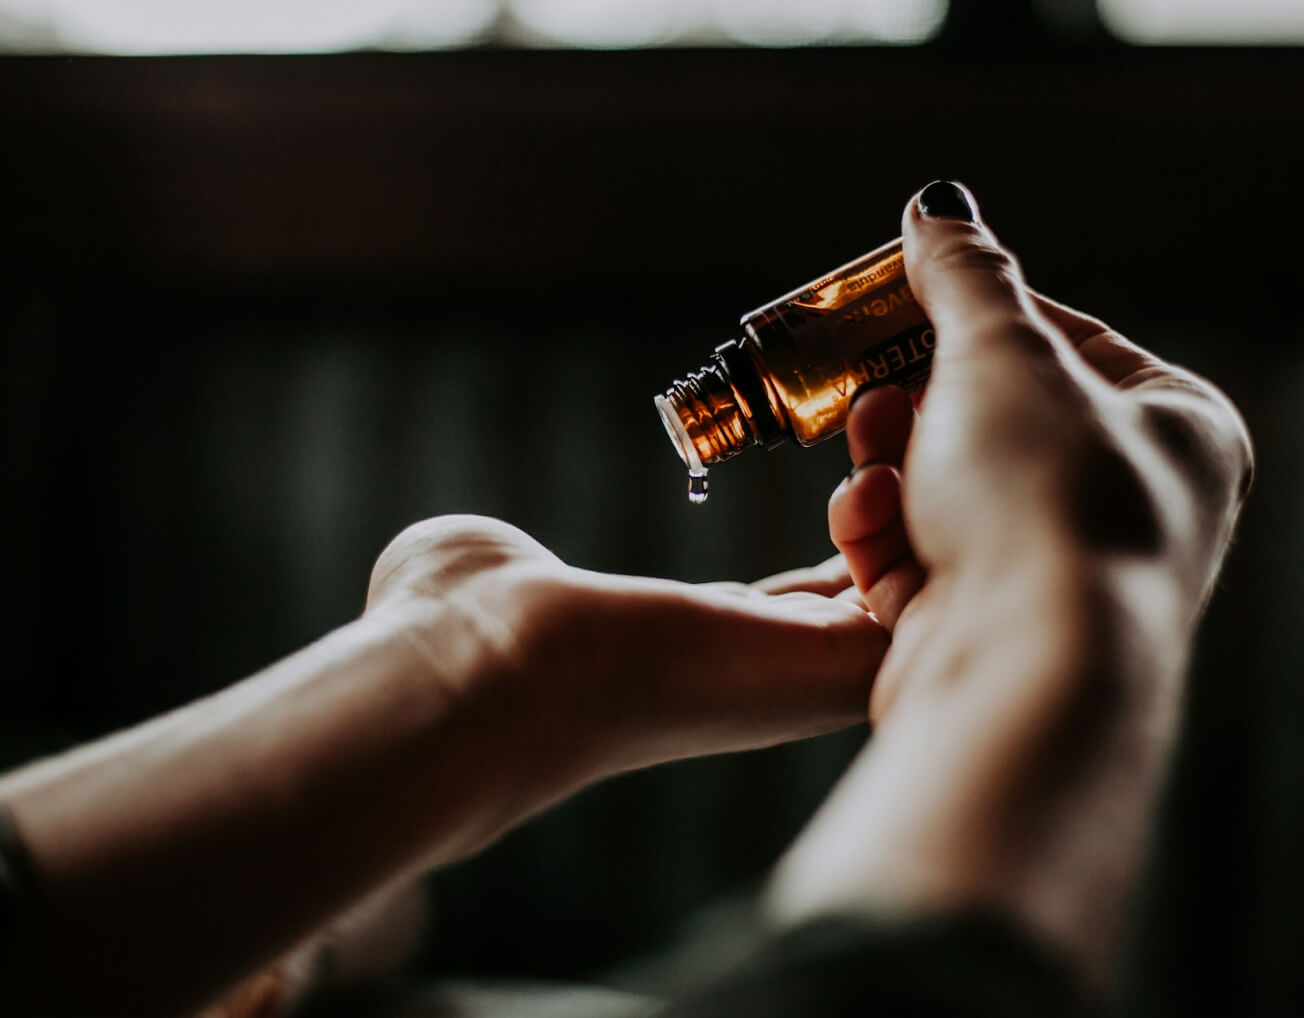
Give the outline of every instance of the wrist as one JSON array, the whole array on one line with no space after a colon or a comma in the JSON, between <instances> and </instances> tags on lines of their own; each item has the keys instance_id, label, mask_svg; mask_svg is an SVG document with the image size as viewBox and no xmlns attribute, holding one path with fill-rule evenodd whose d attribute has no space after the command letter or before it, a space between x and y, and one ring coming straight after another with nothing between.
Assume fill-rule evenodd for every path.
<instances>
[{"instance_id":1,"label":"wrist","mask_svg":"<svg viewBox=\"0 0 1304 1018\"><path fill-rule=\"evenodd\" d=\"M894 667L907 672L870 745L780 868L772 899L776 915L789 922L827 911L870 909L908 914L977 906L1001 911L1067 950L1093 978L1102 973L1138 864L1148 815L1174 733L1186 639L1177 621L1180 590L1165 570L1091 554L1074 541L1043 545L1030 535L1027 553L1005 556L999 569L972 566L930 574L926 603L902 620L893 641Z\"/></svg>"},{"instance_id":2,"label":"wrist","mask_svg":"<svg viewBox=\"0 0 1304 1018\"><path fill-rule=\"evenodd\" d=\"M945 627L933 626L949 639L968 644L967 652L995 655L992 640L1007 636L1013 641L1025 640L1033 628L1054 648L1055 670L1074 671L1096 659L1124 653L1133 655L1185 643L1190 634L1189 592L1183 571L1168 553L1100 548L1074 528L1059 526L1026 527L1004 547L993 545L983 554L966 559L964 563L930 573L930 585L936 580L954 603Z\"/></svg>"},{"instance_id":3,"label":"wrist","mask_svg":"<svg viewBox=\"0 0 1304 1018\"><path fill-rule=\"evenodd\" d=\"M463 769L460 780L467 788L466 799L483 805L473 844L458 855L478 850L505 830L586 783L590 776L591 740L575 728L571 678L564 656L575 626L555 574L524 569L463 583L445 596L402 594L372 606L358 624L374 624L393 654L404 659L404 672L418 677L428 702L434 705L428 739L443 743L450 754L476 763Z\"/></svg>"},{"instance_id":4,"label":"wrist","mask_svg":"<svg viewBox=\"0 0 1304 1018\"><path fill-rule=\"evenodd\" d=\"M228 690L96 744L6 776L3 789L41 881L43 919L31 948L56 966L87 975L57 989L68 1013L87 1013L80 995L89 985L107 1009L178 1014L289 948L373 887L433 863L452 861L480 847L526 811L506 770L510 755L482 749L490 726L475 705L476 640L460 641L446 614L430 606L394 602L376 610ZM412 633L439 628L443 653L433 660ZM210 945L203 958L182 957L194 939ZM142 985L140 972L160 976Z\"/></svg>"}]
</instances>

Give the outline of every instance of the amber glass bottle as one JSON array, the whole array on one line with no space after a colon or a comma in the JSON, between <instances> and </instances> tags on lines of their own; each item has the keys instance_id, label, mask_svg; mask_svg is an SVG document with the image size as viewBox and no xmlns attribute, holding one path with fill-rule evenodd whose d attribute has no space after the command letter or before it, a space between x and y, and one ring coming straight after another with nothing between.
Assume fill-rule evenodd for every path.
<instances>
[{"instance_id":1,"label":"amber glass bottle","mask_svg":"<svg viewBox=\"0 0 1304 1018\"><path fill-rule=\"evenodd\" d=\"M935 333L916 302L905 277L901 243L898 239L742 317L743 338L719 346L706 366L674 384L655 402L671 438L690 471L690 498L704 501L706 468L756 444L770 447L791 438L808 447L843 430L852 395L864 384L895 384L913 393L922 390L929 374Z\"/></svg>"}]
</instances>

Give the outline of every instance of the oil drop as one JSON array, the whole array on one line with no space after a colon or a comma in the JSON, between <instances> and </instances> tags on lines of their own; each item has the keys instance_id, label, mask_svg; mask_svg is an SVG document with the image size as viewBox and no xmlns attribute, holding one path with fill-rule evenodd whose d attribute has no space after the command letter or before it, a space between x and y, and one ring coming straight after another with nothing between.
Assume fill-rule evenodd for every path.
<instances>
[{"instance_id":1,"label":"oil drop","mask_svg":"<svg viewBox=\"0 0 1304 1018\"><path fill-rule=\"evenodd\" d=\"M706 501L708 496L708 472L699 455L696 446L668 398L664 396L656 396L654 399L667 432L688 470L688 498L691 503L700 505Z\"/></svg>"},{"instance_id":2,"label":"oil drop","mask_svg":"<svg viewBox=\"0 0 1304 1018\"><path fill-rule=\"evenodd\" d=\"M708 480L706 467L698 471L690 471L688 477L688 498L691 503L696 504L704 503L708 497Z\"/></svg>"}]
</instances>

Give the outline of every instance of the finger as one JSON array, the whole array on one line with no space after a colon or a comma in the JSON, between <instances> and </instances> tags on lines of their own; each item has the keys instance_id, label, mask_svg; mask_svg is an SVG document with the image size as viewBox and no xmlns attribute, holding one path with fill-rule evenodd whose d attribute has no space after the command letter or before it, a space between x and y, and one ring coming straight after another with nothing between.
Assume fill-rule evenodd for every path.
<instances>
[{"instance_id":1,"label":"finger","mask_svg":"<svg viewBox=\"0 0 1304 1018\"><path fill-rule=\"evenodd\" d=\"M764 592L757 589L756 585L738 581L708 581L698 584L702 588L742 597L763 596Z\"/></svg>"},{"instance_id":2,"label":"finger","mask_svg":"<svg viewBox=\"0 0 1304 1018\"><path fill-rule=\"evenodd\" d=\"M1197 405L1204 410L1212 403L1221 412L1225 410L1226 400L1213 385L1191 371L1166 361L1123 336L1098 319L1078 311L1039 293L1032 293L1033 301L1040 312L1061 330L1088 363L1107 380L1122 389L1141 393L1146 401L1178 408Z\"/></svg>"},{"instance_id":3,"label":"finger","mask_svg":"<svg viewBox=\"0 0 1304 1018\"><path fill-rule=\"evenodd\" d=\"M1089 365L1119 389L1133 393L1143 407L1150 430L1183 468L1194 475L1201 489L1209 491L1232 482L1239 500L1247 493L1253 477L1254 455L1247 427L1236 408L1216 386L1191 371L1168 362L1122 336L1101 321L1040 294L1032 294L1038 310L1064 333Z\"/></svg>"},{"instance_id":4,"label":"finger","mask_svg":"<svg viewBox=\"0 0 1304 1018\"><path fill-rule=\"evenodd\" d=\"M881 622L867 613L864 607L838 597L827 598L805 593L793 593L741 602L734 633L728 626L713 628L706 640L719 645L719 656L732 658L745 685L737 690L759 708L756 697L768 697L776 726L787 731L797 722L812 733L864 719L873 681L891 640Z\"/></svg>"},{"instance_id":5,"label":"finger","mask_svg":"<svg viewBox=\"0 0 1304 1018\"><path fill-rule=\"evenodd\" d=\"M807 592L829 597L837 595L852 583L844 557L838 554L817 565L789 570L757 581L746 586L749 591L772 595L796 592Z\"/></svg>"},{"instance_id":6,"label":"finger","mask_svg":"<svg viewBox=\"0 0 1304 1018\"><path fill-rule=\"evenodd\" d=\"M926 573L913 556L906 554L898 557L860 597L865 607L891 634L895 631L902 614L915 595L922 589Z\"/></svg>"},{"instance_id":7,"label":"finger","mask_svg":"<svg viewBox=\"0 0 1304 1018\"><path fill-rule=\"evenodd\" d=\"M879 388L859 390L853 397L846 424L846 433L849 455L853 465L858 466L874 461L899 466L903 460L913 423L914 411L910 397L900 387L888 386Z\"/></svg>"},{"instance_id":8,"label":"finger","mask_svg":"<svg viewBox=\"0 0 1304 1018\"><path fill-rule=\"evenodd\" d=\"M898 387L884 387L856 394L847 421L848 449L855 467L830 498L828 513L830 537L841 552L856 590L862 595L896 563L911 554L901 519L901 494L899 470L914 421L914 407L908 395Z\"/></svg>"},{"instance_id":9,"label":"finger","mask_svg":"<svg viewBox=\"0 0 1304 1018\"><path fill-rule=\"evenodd\" d=\"M883 464L874 464L856 470L835 490L829 501L828 516L830 538L841 553L856 589L864 596L894 566L903 561L913 560L913 556L902 516L900 474L896 468Z\"/></svg>"},{"instance_id":10,"label":"finger","mask_svg":"<svg viewBox=\"0 0 1304 1018\"><path fill-rule=\"evenodd\" d=\"M904 562L914 562L914 556L903 520L898 516L893 522L878 532L870 534L855 541L841 541L839 546L843 548L854 587L863 598L867 598L875 586L891 569Z\"/></svg>"},{"instance_id":11,"label":"finger","mask_svg":"<svg viewBox=\"0 0 1304 1018\"><path fill-rule=\"evenodd\" d=\"M874 461L898 465L902 461L913 422L913 406L908 395L897 386L864 390L854 395L847 425L848 446L853 463L874 465ZM857 482L851 493L850 479L844 483L848 496L845 502L847 518L840 526L840 533L851 535L853 530L880 529L899 515L899 483L893 477L886 487L870 478ZM817 566L792 570L757 581L752 587L770 595L803 590L833 597L852 583L851 574L844 556L838 555ZM847 536L850 542L862 535Z\"/></svg>"},{"instance_id":12,"label":"finger","mask_svg":"<svg viewBox=\"0 0 1304 1018\"><path fill-rule=\"evenodd\" d=\"M891 640L884 628L859 605L845 599L801 593L741 599L698 587L691 600L673 591L655 611L644 612L629 637L649 662L659 662L635 683L621 683L622 696L633 699L624 709L639 725L666 733L653 752L660 759L755 747L832 730L864 720L875 674ZM649 748L627 743L630 751L645 753ZM645 756L638 765L656 761ZM667 668L666 659L680 664Z\"/></svg>"},{"instance_id":13,"label":"finger","mask_svg":"<svg viewBox=\"0 0 1304 1018\"><path fill-rule=\"evenodd\" d=\"M895 475L886 480L870 477L878 461L898 465L903 458L913 421L913 406L907 394L896 386L863 391L854 397L847 427L848 445L854 463L866 463L865 478L857 481L854 475L838 490L844 494L838 531L850 543L872 531L882 529L899 515L899 483ZM833 597L853 583L845 557L838 555L817 566L793 570L758 581L753 587L770 594L806 591ZM877 567L872 562L862 572Z\"/></svg>"},{"instance_id":14,"label":"finger","mask_svg":"<svg viewBox=\"0 0 1304 1018\"><path fill-rule=\"evenodd\" d=\"M950 361L1003 352L1025 357L1035 354L1054 354L1049 331L1039 327L1016 259L1000 245L988 227L980 221L972 195L958 184L935 180L908 204L902 222L906 273L914 295L937 331L934 372L942 372Z\"/></svg>"},{"instance_id":15,"label":"finger","mask_svg":"<svg viewBox=\"0 0 1304 1018\"><path fill-rule=\"evenodd\" d=\"M856 470L837 487L829 500L828 517L830 537L843 555L852 577L860 575L854 557L859 545L878 536L899 519L901 512L901 481L897 469L885 464L873 464Z\"/></svg>"},{"instance_id":16,"label":"finger","mask_svg":"<svg viewBox=\"0 0 1304 1018\"><path fill-rule=\"evenodd\" d=\"M1178 369L1127 339L1100 320L1071 308L1040 293L1029 291L1034 305L1039 312L1060 330L1087 363L1108 381L1123 388L1133 387L1137 382L1128 380L1161 375L1166 372L1181 373Z\"/></svg>"}]
</instances>

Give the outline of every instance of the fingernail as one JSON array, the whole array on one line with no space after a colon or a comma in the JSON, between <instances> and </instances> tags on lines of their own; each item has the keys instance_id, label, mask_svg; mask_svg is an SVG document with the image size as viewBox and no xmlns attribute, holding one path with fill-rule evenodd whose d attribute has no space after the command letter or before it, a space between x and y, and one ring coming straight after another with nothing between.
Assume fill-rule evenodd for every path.
<instances>
[{"instance_id":1,"label":"fingernail","mask_svg":"<svg viewBox=\"0 0 1304 1018\"><path fill-rule=\"evenodd\" d=\"M976 218L972 207L963 190L953 182L938 180L927 185L919 195L917 202L920 213L925 216L936 218L953 218L973 223Z\"/></svg>"},{"instance_id":2,"label":"fingernail","mask_svg":"<svg viewBox=\"0 0 1304 1018\"><path fill-rule=\"evenodd\" d=\"M876 459L871 459L855 465L854 465L847 475L846 482L850 483L858 473L871 467L879 465L886 464L886 460Z\"/></svg>"},{"instance_id":3,"label":"fingernail","mask_svg":"<svg viewBox=\"0 0 1304 1018\"><path fill-rule=\"evenodd\" d=\"M862 396L871 391L875 386L871 383L866 382L862 384L854 391L852 396L848 405L849 411Z\"/></svg>"}]
</instances>

